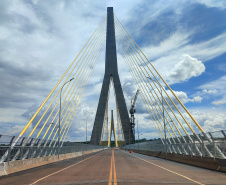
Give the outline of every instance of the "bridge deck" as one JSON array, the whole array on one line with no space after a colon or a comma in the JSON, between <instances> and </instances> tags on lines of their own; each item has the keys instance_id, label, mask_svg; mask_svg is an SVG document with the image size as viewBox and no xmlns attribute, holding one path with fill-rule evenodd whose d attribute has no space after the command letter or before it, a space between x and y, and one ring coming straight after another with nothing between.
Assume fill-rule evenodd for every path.
<instances>
[{"instance_id":1,"label":"bridge deck","mask_svg":"<svg viewBox=\"0 0 226 185\"><path fill-rule=\"evenodd\" d=\"M184 184L182 185L190 184L226 184L226 174L203 169L196 167L165 160L157 158L134 153L130 154L126 151L114 150L107 150L96 153L82 156L39 167L2 177L0 177L0 185L8 184L12 185L27 184L61 184L110 184L114 185L119 184L134 184L138 185L149 184L154 184L159 185L164 184L171 184L175 185Z\"/></svg>"}]
</instances>

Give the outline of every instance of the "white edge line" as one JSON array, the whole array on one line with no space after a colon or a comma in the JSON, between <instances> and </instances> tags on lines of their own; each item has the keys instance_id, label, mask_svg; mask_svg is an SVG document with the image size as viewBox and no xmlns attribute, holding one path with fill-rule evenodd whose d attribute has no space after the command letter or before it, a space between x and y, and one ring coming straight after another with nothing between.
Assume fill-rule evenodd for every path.
<instances>
[{"instance_id":1,"label":"white edge line","mask_svg":"<svg viewBox=\"0 0 226 185\"><path fill-rule=\"evenodd\" d=\"M144 161L148 163L156 166L170 172L182 177L196 183L200 185L206 185L199 182L189 178L189 177L183 175L168 169L163 167L151 162L141 158L128 153L123 151L125 153L139 159Z\"/></svg>"},{"instance_id":2,"label":"white edge line","mask_svg":"<svg viewBox=\"0 0 226 185\"><path fill-rule=\"evenodd\" d=\"M35 184L40 181L48 177L58 173L67 169L76 165L89 159L101 153L103 151L100 152L97 154L87 158L74 164L64 168L60 170L46 176L37 180L34 182L29 185L31 185Z\"/></svg>"}]
</instances>

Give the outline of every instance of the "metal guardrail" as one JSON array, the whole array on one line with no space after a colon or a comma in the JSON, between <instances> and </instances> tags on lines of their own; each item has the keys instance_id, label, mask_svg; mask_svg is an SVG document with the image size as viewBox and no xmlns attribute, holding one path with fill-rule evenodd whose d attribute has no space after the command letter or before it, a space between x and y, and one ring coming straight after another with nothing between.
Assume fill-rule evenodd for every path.
<instances>
[{"instance_id":1,"label":"metal guardrail","mask_svg":"<svg viewBox=\"0 0 226 185\"><path fill-rule=\"evenodd\" d=\"M0 135L0 156L1 162L11 161L18 160L22 160L32 158L42 157L46 156L57 155L58 148L57 141L58 140L44 140L32 138L28 138L24 137L19 139L19 140L14 136ZM80 152L98 149L104 148L104 147L93 145L79 143L73 142L61 142L60 145L60 154L65 154L69 153ZM13 147L10 146L15 146Z\"/></svg>"},{"instance_id":2,"label":"metal guardrail","mask_svg":"<svg viewBox=\"0 0 226 185\"><path fill-rule=\"evenodd\" d=\"M164 152L171 153L184 154L189 155L208 156L218 158L226 158L226 131L224 130L220 130L222 131L211 132L199 134L198 135L201 140L198 140L196 136L194 135L187 136L167 139L166 143L163 139L158 139L150 141L143 142L141 143L131 144L126 146L126 149L131 149L144 150ZM188 138L190 137L191 139Z\"/></svg>"}]
</instances>

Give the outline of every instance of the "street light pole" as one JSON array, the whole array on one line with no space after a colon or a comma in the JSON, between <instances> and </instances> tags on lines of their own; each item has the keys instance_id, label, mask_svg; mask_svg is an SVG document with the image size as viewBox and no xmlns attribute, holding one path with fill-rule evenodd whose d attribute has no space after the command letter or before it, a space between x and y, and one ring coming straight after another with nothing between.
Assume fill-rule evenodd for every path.
<instances>
[{"instance_id":1,"label":"street light pole","mask_svg":"<svg viewBox=\"0 0 226 185\"><path fill-rule=\"evenodd\" d=\"M149 77L147 77L148 79L154 81L152 82L156 82L159 86L161 90L161 94L162 100L161 102L162 106L163 119L164 123L164 134L165 136L164 135L165 139L165 156L167 159L167 153L168 147L167 149L166 135L166 125L164 111L163 96L162 92L162 88L158 81L156 81Z\"/></svg>"},{"instance_id":2,"label":"street light pole","mask_svg":"<svg viewBox=\"0 0 226 185\"><path fill-rule=\"evenodd\" d=\"M88 117L94 113L93 111L92 113L87 116L86 123L86 152L87 150L87 123Z\"/></svg>"},{"instance_id":3,"label":"street light pole","mask_svg":"<svg viewBox=\"0 0 226 185\"><path fill-rule=\"evenodd\" d=\"M58 134L58 159L59 159L60 145L60 130L61 118L60 120L61 116L61 96L62 90L65 85L66 84L72 81L73 80L75 79L73 78L72 77L69 81L65 82L61 88L60 93L60 104L59 115L59 119Z\"/></svg>"}]
</instances>

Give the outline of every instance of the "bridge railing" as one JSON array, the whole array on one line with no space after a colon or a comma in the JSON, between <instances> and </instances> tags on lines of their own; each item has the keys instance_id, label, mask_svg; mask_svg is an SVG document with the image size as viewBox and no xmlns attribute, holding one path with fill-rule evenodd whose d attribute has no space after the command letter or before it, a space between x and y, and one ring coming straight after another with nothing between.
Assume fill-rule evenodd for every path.
<instances>
[{"instance_id":1,"label":"bridge railing","mask_svg":"<svg viewBox=\"0 0 226 185\"><path fill-rule=\"evenodd\" d=\"M28 138L24 137L19 139L19 140L14 136L0 135L0 162L19 160L22 160L32 158L42 157L46 156L57 155L58 153L58 145L57 140L45 140L32 138ZM70 153L81 152L104 148L100 146L99 146L80 143L74 142L60 142L60 154L65 154Z\"/></svg>"},{"instance_id":2,"label":"bridge railing","mask_svg":"<svg viewBox=\"0 0 226 185\"><path fill-rule=\"evenodd\" d=\"M203 134L199 134L199 138L202 140L197 139L196 135L192 135L175 138L171 138L166 140L162 139L158 139L150 141L143 142L141 143L131 144L126 146L126 149L133 149L142 150L155 151L171 153L172 153L201 156L208 156L218 158L226 158L226 131L224 130L220 130L222 131L210 132ZM189 139L189 138L189 137L193 139Z\"/></svg>"}]
</instances>

